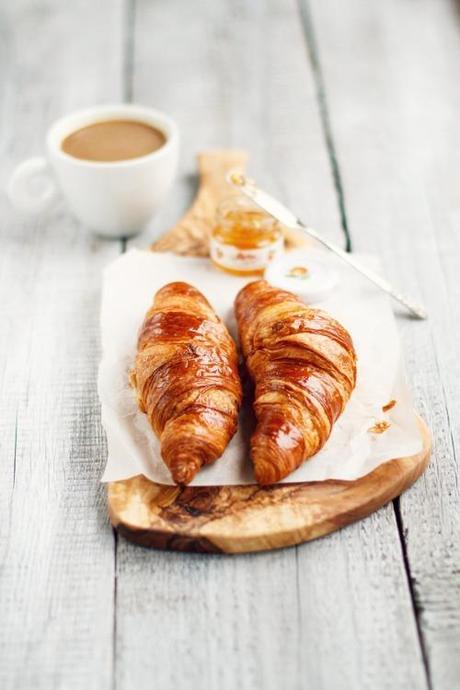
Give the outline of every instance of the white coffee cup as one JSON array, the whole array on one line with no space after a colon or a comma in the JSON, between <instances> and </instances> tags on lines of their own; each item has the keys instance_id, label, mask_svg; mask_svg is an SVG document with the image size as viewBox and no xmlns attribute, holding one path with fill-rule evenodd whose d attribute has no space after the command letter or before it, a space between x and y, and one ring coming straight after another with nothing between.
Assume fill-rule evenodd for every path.
<instances>
[{"instance_id":1,"label":"white coffee cup","mask_svg":"<svg viewBox=\"0 0 460 690\"><path fill-rule=\"evenodd\" d=\"M157 210L173 182L177 167L179 147L179 136L177 127L170 117L154 109L130 104L113 105L103 105L73 113L57 121L48 131L46 138L47 157L27 159L15 169L8 187L8 196L15 207L28 213L40 213L52 206L60 191L63 195L76 217L85 225L98 234L108 237L127 237L139 233ZM62 142L71 133L90 124L114 119L133 120L152 125L165 135L166 141L164 145L150 154L136 158L112 162L98 162L79 159L71 156L62 150Z\"/></svg>"}]
</instances>

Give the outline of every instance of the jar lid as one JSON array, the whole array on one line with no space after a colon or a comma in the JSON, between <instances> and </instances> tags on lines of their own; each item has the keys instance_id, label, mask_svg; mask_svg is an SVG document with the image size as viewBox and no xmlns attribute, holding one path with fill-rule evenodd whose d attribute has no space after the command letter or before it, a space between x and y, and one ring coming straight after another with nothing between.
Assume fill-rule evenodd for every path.
<instances>
[{"instance_id":1,"label":"jar lid","mask_svg":"<svg viewBox=\"0 0 460 690\"><path fill-rule=\"evenodd\" d=\"M324 253L316 250L301 249L287 252L274 260L266 269L264 277L269 283L276 287L292 292L309 303L318 302L328 297L337 285L339 281L338 274L328 263Z\"/></svg>"},{"instance_id":2,"label":"jar lid","mask_svg":"<svg viewBox=\"0 0 460 690\"><path fill-rule=\"evenodd\" d=\"M223 227L231 227L240 225L247 230L258 232L263 232L277 227L281 232L281 227L278 221L256 204L253 200L242 194L234 194L227 197L220 202L216 210L216 222Z\"/></svg>"}]
</instances>

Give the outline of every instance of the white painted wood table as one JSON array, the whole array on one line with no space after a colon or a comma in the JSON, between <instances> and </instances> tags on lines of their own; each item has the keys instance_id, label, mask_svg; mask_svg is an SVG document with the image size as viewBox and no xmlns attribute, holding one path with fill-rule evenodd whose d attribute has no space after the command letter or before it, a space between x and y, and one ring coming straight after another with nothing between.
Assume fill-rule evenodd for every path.
<instances>
[{"instance_id":1,"label":"white painted wood table","mask_svg":"<svg viewBox=\"0 0 460 690\"><path fill-rule=\"evenodd\" d=\"M248 148L256 178L332 238L353 249L379 253L390 279L425 302L432 318L423 324L398 316L407 367L417 407L433 430L435 451L428 471L406 495L367 519L319 541L276 552L235 558L148 551L115 537L107 520L105 489L98 482L107 456L96 390L96 372L99 355L98 312L102 268L126 248L126 243L95 240L60 206L48 218L27 219L12 211L4 197L0 201L0 379L1 383L0 582L0 686L3 690L54 689L256 690L295 689L450 690L460 687L460 535L458 458L460 446L459 328L460 320L460 11L454 0L303 0L298 4L290 0L72 0L0 0L1 183L3 187L14 165L27 155L43 153L43 133L54 118L77 107L105 101L134 100L167 110L178 120L183 136L180 177L165 209L136 244L143 247L181 215L193 196L196 151L215 146Z\"/></svg>"}]
</instances>

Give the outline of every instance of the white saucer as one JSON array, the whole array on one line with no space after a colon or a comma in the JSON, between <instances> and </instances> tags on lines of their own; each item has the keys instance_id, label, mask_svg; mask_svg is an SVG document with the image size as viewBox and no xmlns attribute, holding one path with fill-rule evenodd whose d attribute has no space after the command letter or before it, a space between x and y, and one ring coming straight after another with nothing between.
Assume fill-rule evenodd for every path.
<instances>
[{"instance_id":1,"label":"white saucer","mask_svg":"<svg viewBox=\"0 0 460 690\"><path fill-rule=\"evenodd\" d=\"M309 250L302 249L286 252L276 259L266 269L264 277L269 283L276 287L292 292L304 300L310 303L318 302L328 297L337 285L339 281L338 275L334 269L329 265L326 257L323 253L316 250Z\"/></svg>"}]
</instances>

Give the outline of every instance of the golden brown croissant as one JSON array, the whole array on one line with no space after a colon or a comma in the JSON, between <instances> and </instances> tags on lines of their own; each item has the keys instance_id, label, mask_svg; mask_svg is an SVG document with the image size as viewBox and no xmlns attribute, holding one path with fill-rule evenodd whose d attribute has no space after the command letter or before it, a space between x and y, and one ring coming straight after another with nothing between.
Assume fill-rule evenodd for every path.
<instances>
[{"instance_id":1,"label":"golden brown croissant","mask_svg":"<svg viewBox=\"0 0 460 690\"><path fill-rule=\"evenodd\" d=\"M262 485L275 483L289 474L321 448L329 437L333 424L343 410L355 385L356 373L356 356L350 335L340 324L324 312L309 307L302 303L292 294L272 287L264 279L249 284L238 293L235 304L241 346L248 370L255 385L254 408L258 424L251 440L251 454L256 480Z\"/></svg>"},{"instance_id":2,"label":"golden brown croissant","mask_svg":"<svg viewBox=\"0 0 460 690\"><path fill-rule=\"evenodd\" d=\"M225 326L199 291L186 283L175 282L165 286L157 292L153 305L147 313L138 338L138 352L132 377L137 390L140 409L146 413L153 429L160 439L162 457L176 483L185 485L191 481L201 466L211 463L221 456L235 431L242 393L237 364L236 346Z\"/></svg>"}]
</instances>

